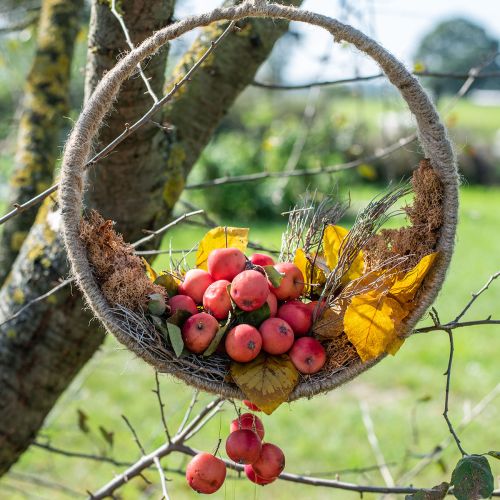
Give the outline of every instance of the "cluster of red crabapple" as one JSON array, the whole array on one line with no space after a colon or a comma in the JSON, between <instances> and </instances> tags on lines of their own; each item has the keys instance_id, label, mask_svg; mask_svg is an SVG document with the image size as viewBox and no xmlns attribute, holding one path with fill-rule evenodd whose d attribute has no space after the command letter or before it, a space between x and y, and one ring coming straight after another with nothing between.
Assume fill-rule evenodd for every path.
<instances>
[{"instance_id":1,"label":"cluster of red crabapple","mask_svg":"<svg viewBox=\"0 0 500 500\"><path fill-rule=\"evenodd\" d=\"M256 326L240 323L230 329L220 347L232 360L242 363L252 361L262 351L272 355L288 354L298 371L305 374L315 373L322 368L326 360L325 350L317 340L308 335L312 326L315 301L305 303L300 300L304 287L304 278L301 271L295 264L287 262L275 263L269 255L255 254L249 259L237 247L214 249L208 256L208 270L194 269L188 271L179 287L178 294L170 298L171 315L180 309L190 314L181 327L185 349L198 354L204 353L211 343L220 327L219 323L227 319L231 311L250 312L258 310L267 303L270 312L269 317ZM273 286L266 276L265 266L272 266L282 277L278 286Z\"/></svg>"}]
</instances>

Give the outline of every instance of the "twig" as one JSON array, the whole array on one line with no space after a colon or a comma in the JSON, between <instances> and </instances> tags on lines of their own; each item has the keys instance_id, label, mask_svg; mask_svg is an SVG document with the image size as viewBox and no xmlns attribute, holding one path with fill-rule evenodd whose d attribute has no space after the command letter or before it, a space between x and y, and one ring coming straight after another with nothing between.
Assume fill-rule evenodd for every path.
<instances>
[{"instance_id":1,"label":"twig","mask_svg":"<svg viewBox=\"0 0 500 500\"><path fill-rule=\"evenodd\" d=\"M448 416L449 401L449 397L451 378L451 373L454 350L453 333L451 330L447 330L450 345L449 358L446 372L445 373L446 377L445 400L444 407L443 416L448 426L450 432L454 439L459 450L463 456L467 455L461 444L461 442Z\"/></svg>"},{"instance_id":2,"label":"twig","mask_svg":"<svg viewBox=\"0 0 500 500\"><path fill-rule=\"evenodd\" d=\"M411 135L401 138L394 143L384 148L380 149L373 154L362 158L347 162L329 166L307 169L299 169L287 172L279 171L268 171L236 176L226 176L198 183L188 184L184 189L198 189L207 188L236 183L251 182L272 178L296 177L310 175L319 175L347 170L355 168L365 163L369 163L383 158L389 155L413 142L417 139L417 133L412 133Z\"/></svg>"},{"instance_id":3,"label":"twig","mask_svg":"<svg viewBox=\"0 0 500 500\"><path fill-rule=\"evenodd\" d=\"M157 397L160 409L161 418L164 429L165 435L166 433L167 441L170 442L171 441L171 437L169 431L165 416L164 408L165 406L162 400L161 395L160 388L159 375L157 371L155 369L155 375L156 389L153 390Z\"/></svg>"},{"instance_id":4,"label":"twig","mask_svg":"<svg viewBox=\"0 0 500 500\"><path fill-rule=\"evenodd\" d=\"M448 434L442 441L435 446L430 453L429 453L410 470L400 477L398 481L399 484L405 484L409 482L425 468L436 460L442 455L444 451L454 440L451 434ZM500 382L483 398L474 406L468 415L464 416L460 423L455 427L459 432L466 427L482 413L500 394Z\"/></svg>"},{"instance_id":5,"label":"twig","mask_svg":"<svg viewBox=\"0 0 500 500\"><path fill-rule=\"evenodd\" d=\"M134 427L132 425L128 419L125 415L121 415L122 418L131 432L135 441L143 456L146 454L145 450L142 444L139 439Z\"/></svg>"},{"instance_id":6,"label":"twig","mask_svg":"<svg viewBox=\"0 0 500 500\"><path fill-rule=\"evenodd\" d=\"M252 86L262 88L269 90L302 90L317 87L332 86L352 83L356 83L378 79L385 77L385 73L377 73L377 74L332 80L313 82L295 85L288 85L272 84L256 81L252 82ZM470 76L470 72L466 73L441 72L431 71L414 71L412 74L416 76L425 77L452 78L452 79L467 80ZM496 78L500 77L500 72L496 71L486 72L474 76L477 79Z\"/></svg>"},{"instance_id":7,"label":"twig","mask_svg":"<svg viewBox=\"0 0 500 500\"><path fill-rule=\"evenodd\" d=\"M105 157L120 144L124 140L150 120L150 119L164 104L168 103L177 92L182 87L191 79L193 75L210 55L234 28L236 22L232 21L220 36L216 40L212 41L211 45L183 77L173 85L172 89L152 106L143 116L130 126L129 126L110 143L101 150L85 164L85 169L94 165L100 160ZM41 193L22 204L16 205L13 210L0 217L0 225L22 212L36 205L58 189L59 184L58 182Z\"/></svg>"},{"instance_id":8,"label":"twig","mask_svg":"<svg viewBox=\"0 0 500 500\"><path fill-rule=\"evenodd\" d=\"M193 409L197 401L198 396L200 391L196 390L195 390L192 397L191 401L185 413L182 421L177 431L177 434L181 432L184 428L186 424L189 419Z\"/></svg>"},{"instance_id":9,"label":"twig","mask_svg":"<svg viewBox=\"0 0 500 500\"><path fill-rule=\"evenodd\" d=\"M373 422L370 414L368 404L364 401L360 401L360 406L363 422L367 433L367 437L373 452L381 475L388 487L393 488L395 485L393 478L388 467L387 466L376 435Z\"/></svg>"},{"instance_id":10,"label":"twig","mask_svg":"<svg viewBox=\"0 0 500 500\"><path fill-rule=\"evenodd\" d=\"M121 27L128 45L131 50L134 50L135 47L132 41L131 37L124 20L122 15L117 11L116 6L116 0L111 0L111 11L115 17L118 21ZM151 86L150 82L148 78L145 74L140 63L137 66L140 75L145 84L147 91L152 98L155 105L159 100Z\"/></svg>"},{"instance_id":11,"label":"twig","mask_svg":"<svg viewBox=\"0 0 500 500\"><path fill-rule=\"evenodd\" d=\"M160 460L158 457L154 457L154 462L159 473L162 489L163 494L163 498L166 500L170 500L168 493L166 482L166 478L163 469L161 465Z\"/></svg>"}]
</instances>

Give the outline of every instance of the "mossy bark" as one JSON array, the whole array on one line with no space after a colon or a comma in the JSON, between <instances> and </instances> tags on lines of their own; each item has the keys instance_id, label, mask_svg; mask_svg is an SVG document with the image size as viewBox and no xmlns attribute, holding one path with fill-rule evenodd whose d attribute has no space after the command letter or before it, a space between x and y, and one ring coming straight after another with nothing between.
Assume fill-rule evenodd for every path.
<instances>
[{"instance_id":1,"label":"mossy bark","mask_svg":"<svg viewBox=\"0 0 500 500\"><path fill-rule=\"evenodd\" d=\"M164 120L176 127L171 134L150 125L132 136L107 158L94 167L89 174L92 187L88 193L86 203L117 222L117 227L129 241L140 235L142 230L165 222L182 191L187 175L223 116L239 94L254 77L257 69L269 54L275 41L288 29L286 24L260 20L242 24L242 31L231 35L200 69L193 80L165 111ZM8 470L33 439L53 405L78 371L94 353L102 341L103 335L87 311L83 311L79 293L68 289L25 311L15 320L0 327L0 399L4 404L0 405L0 474ZM14 313L22 303L45 292L60 278L68 274L65 254L57 231L58 213L52 202L47 201L41 210L6 283L0 293L0 323ZM91 24L87 74L87 96L103 72L114 64L118 55L125 49L121 32L104 2L94 0ZM132 78L126 85L99 135L99 144L104 144L122 131L124 124L138 118L150 104L150 97L144 94L144 87L140 78ZM172 3L161 0L121 0L121 6L135 41L146 36L170 19ZM221 27L206 30L175 70L177 74L192 63ZM157 90L162 86L164 56L148 63L147 70L154 73Z\"/></svg>"},{"instance_id":2,"label":"mossy bark","mask_svg":"<svg viewBox=\"0 0 500 500\"><path fill-rule=\"evenodd\" d=\"M11 179L9 202L11 206L17 203L21 204L50 186L62 142L61 134L69 108L70 71L75 39L79 28L79 18L83 5L83 0L43 0L33 63L26 81L19 125L14 172ZM0 246L0 284L5 279L36 216L36 209L31 209L10 220L4 225Z\"/></svg>"}]
</instances>

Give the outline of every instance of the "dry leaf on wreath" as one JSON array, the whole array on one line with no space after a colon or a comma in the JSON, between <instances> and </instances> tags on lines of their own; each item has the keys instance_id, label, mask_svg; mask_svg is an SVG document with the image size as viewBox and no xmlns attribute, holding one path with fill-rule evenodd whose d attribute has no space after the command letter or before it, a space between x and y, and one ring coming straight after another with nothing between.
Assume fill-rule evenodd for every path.
<instances>
[{"instance_id":1,"label":"dry leaf on wreath","mask_svg":"<svg viewBox=\"0 0 500 500\"><path fill-rule=\"evenodd\" d=\"M405 274L403 278L396 280L388 292L400 302L405 303L411 301L415 296L425 277L431 268L436 258L438 253L435 252L423 257L416 266Z\"/></svg>"},{"instance_id":2,"label":"dry leaf on wreath","mask_svg":"<svg viewBox=\"0 0 500 500\"><path fill-rule=\"evenodd\" d=\"M330 225L325 228L323 239L323 249L327 265L332 270L334 270L338 263L342 244L349 231L341 226ZM361 250L354 260L343 278L343 282L351 281L360 277L363 273L365 265L363 254Z\"/></svg>"},{"instance_id":3,"label":"dry leaf on wreath","mask_svg":"<svg viewBox=\"0 0 500 500\"><path fill-rule=\"evenodd\" d=\"M303 249L299 248L296 251L294 259L294 263L302 273L305 282L304 293L306 295L311 291L311 287L308 283L316 283L320 285L324 285L326 281L326 277L325 273L321 268L324 261L322 257L318 256L315 258L309 255L308 256ZM312 267L314 262L314 268Z\"/></svg>"},{"instance_id":4,"label":"dry leaf on wreath","mask_svg":"<svg viewBox=\"0 0 500 500\"><path fill-rule=\"evenodd\" d=\"M147 275L151 282L155 282L155 281L158 277L158 275L155 270L151 267L147 260L143 257L142 258L142 262L145 268L146 272Z\"/></svg>"},{"instance_id":5,"label":"dry leaf on wreath","mask_svg":"<svg viewBox=\"0 0 500 500\"><path fill-rule=\"evenodd\" d=\"M346 310L344 317L344 330L349 340L355 347L361 359L365 362L375 358L386 352L396 352L404 340L398 337L395 322L401 320L400 316L403 309L394 299L370 293L366 293L353 298Z\"/></svg>"},{"instance_id":6,"label":"dry leaf on wreath","mask_svg":"<svg viewBox=\"0 0 500 500\"><path fill-rule=\"evenodd\" d=\"M202 269L207 270L208 255L214 250L220 248L232 247L240 249L244 253L248 244L248 238L249 228L244 228L224 227L220 226L212 229L206 233L200 242L199 245L196 256L196 267Z\"/></svg>"},{"instance_id":7,"label":"dry leaf on wreath","mask_svg":"<svg viewBox=\"0 0 500 500\"><path fill-rule=\"evenodd\" d=\"M234 362L231 364L230 373L232 378L248 399L258 406L264 412L269 415L284 402L288 400L290 394L293 390L298 382L299 376L298 372L287 355L275 356L269 356L261 353L256 359L248 363L238 363Z\"/></svg>"},{"instance_id":8,"label":"dry leaf on wreath","mask_svg":"<svg viewBox=\"0 0 500 500\"><path fill-rule=\"evenodd\" d=\"M324 310L323 314L321 316L313 325L313 334L322 339L331 339L340 336L344 330L344 316L348 303L347 299L341 302L343 303L338 303Z\"/></svg>"}]
</instances>

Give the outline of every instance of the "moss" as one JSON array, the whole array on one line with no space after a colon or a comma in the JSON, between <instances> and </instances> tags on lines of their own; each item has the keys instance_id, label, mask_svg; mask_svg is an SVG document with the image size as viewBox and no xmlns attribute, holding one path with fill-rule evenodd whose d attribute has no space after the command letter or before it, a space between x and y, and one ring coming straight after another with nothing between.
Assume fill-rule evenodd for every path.
<instances>
[{"instance_id":1,"label":"moss","mask_svg":"<svg viewBox=\"0 0 500 500\"><path fill-rule=\"evenodd\" d=\"M39 243L33 246L30 250L27 255L27 259L31 261L34 261L38 259L42 256L44 255L44 245L43 245Z\"/></svg>"},{"instance_id":2,"label":"moss","mask_svg":"<svg viewBox=\"0 0 500 500\"><path fill-rule=\"evenodd\" d=\"M18 252L20 249L28 233L28 231L17 231L12 234L11 239L10 247L12 251Z\"/></svg>"},{"instance_id":3,"label":"moss","mask_svg":"<svg viewBox=\"0 0 500 500\"><path fill-rule=\"evenodd\" d=\"M23 291L19 288L16 288L13 292L12 297L15 303L20 305L24 303L25 301L25 295Z\"/></svg>"}]
</instances>

